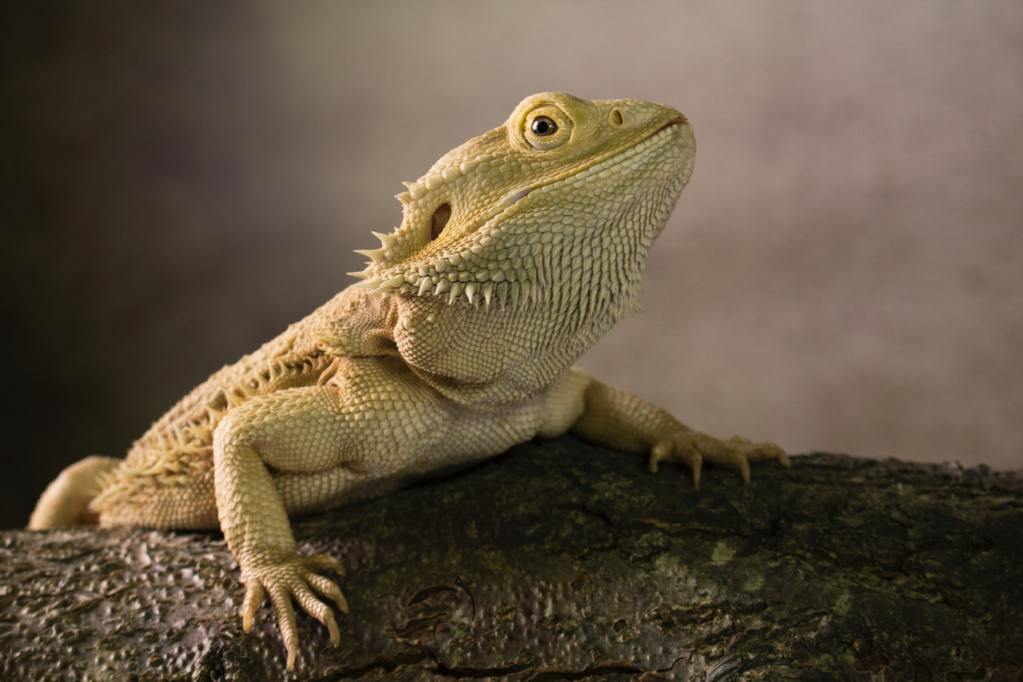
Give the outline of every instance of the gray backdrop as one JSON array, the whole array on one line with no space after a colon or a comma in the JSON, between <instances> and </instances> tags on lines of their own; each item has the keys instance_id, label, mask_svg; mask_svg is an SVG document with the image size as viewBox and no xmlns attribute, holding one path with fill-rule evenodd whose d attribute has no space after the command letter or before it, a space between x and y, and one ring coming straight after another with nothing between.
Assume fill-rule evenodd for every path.
<instances>
[{"instance_id":1,"label":"gray backdrop","mask_svg":"<svg viewBox=\"0 0 1023 682\"><path fill-rule=\"evenodd\" d=\"M5 280L3 290L9 385L0 522L20 525L41 487L64 465L90 452L119 454L170 404L212 370L252 349L350 282L343 273L361 265L350 249L374 245L369 229L388 230L401 216L393 195L450 147L501 122L524 95L541 90L566 90L584 97L636 97L671 103L692 118L699 147L695 176L649 262L642 315L625 321L581 363L600 377L654 400L705 431L775 440L794 452L816 449L1015 468L1023 466L1023 8L1019 2L478 2L272 3L230 8L220 3L84 3L41 8L31 2L2 10Z\"/></svg>"}]
</instances>

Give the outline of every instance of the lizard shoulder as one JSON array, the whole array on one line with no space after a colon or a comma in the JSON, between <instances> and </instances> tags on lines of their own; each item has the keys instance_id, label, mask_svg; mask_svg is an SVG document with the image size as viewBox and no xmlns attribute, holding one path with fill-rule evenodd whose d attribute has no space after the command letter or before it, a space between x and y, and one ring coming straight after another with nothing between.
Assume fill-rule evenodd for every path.
<instances>
[{"instance_id":1,"label":"lizard shoulder","mask_svg":"<svg viewBox=\"0 0 1023 682\"><path fill-rule=\"evenodd\" d=\"M394 329L398 321L398 313L392 297L357 287L349 287L298 324L303 327L302 333L311 345L329 355L337 357L360 357L397 356Z\"/></svg>"}]
</instances>

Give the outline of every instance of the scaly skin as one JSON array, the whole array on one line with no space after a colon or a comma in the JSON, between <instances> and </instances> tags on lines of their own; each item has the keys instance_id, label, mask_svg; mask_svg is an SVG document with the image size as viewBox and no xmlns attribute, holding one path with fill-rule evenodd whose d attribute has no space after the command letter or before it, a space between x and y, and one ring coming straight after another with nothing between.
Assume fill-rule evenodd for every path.
<instances>
[{"instance_id":1,"label":"scaly skin","mask_svg":"<svg viewBox=\"0 0 1023 682\"><path fill-rule=\"evenodd\" d=\"M221 528L239 564L246 591L241 612L245 632L266 596L270 596L293 670L298 640L292 601L328 627L332 642L339 642L339 629L326 600L348 609L339 587L320 573L342 568L329 556L298 556L288 516L382 494L431 469L488 458L532 437L554 437L570 430L591 441L621 450L648 453L651 471L663 460L690 466L697 485L704 460L734 466L749 480L748 460L773 458L788 466L786 454L775 445L736 438L723 441L692 430L655 406L589 377L571 364L633 307L647 251L664 226L693 168L694 138L686 118L670 107L633 100L584 101L566 94L542 93L524 99L503 125L452 150L398 197L403 206L403 223L371 252L361 283L347 289L252 354L212 375L152 426L122 461L92 457L70 467L45 491L30 522L30 529L91 522L177 528Z\"/></svg>"}]
</instances>

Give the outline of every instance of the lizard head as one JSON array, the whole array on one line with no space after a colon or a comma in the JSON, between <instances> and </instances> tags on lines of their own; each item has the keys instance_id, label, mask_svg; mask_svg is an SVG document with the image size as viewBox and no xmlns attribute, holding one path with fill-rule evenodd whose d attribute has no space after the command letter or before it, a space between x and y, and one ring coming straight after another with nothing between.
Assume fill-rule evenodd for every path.
<instances>
[{"instance_id":1,"label":"lizard head","mask_svg":"<svg viewBox=\"0 0 1023 682\"><path fill-rule=\"evenodd\" d=\"M683 115L670 107L632 99L587 101L564 93L540 93L523 99L503 125L466 142L440 158L426 174L397 196L403 207L403 223L390 234L377 234L381 248L357 252L371 258L365 271L352 274L365 280L364 285L410 297L430 298L444 304L482 308L552 304L585 317L612 302L621 307L635 295L648 248L664 226L692 171L695 147L692 129Z\"/></svg>"}]
</instances>

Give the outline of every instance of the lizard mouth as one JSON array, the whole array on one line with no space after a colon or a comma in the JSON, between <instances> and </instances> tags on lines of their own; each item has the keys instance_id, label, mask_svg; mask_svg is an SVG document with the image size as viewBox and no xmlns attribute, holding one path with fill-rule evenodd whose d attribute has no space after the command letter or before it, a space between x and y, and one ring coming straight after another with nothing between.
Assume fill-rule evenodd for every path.
<instances>
[{"instance_id":1,"label":"lizard mouth","mask_svg":"<svg viewBox=\"0 0 1023 682\"><path fill-rule=\"evenodd\" d=\"M499 205L504 209L519 202L533 192L559 183L568 179L582 175L597 167L604 170L649 148L657 140L663 139L661 135L670 129L688 124L688 119L682 114L665 123L629 147L617 150L596 159L591 163L572 173L558 176L536 184L511 191L502 199Z\"/></svg>"}]
</instances>

